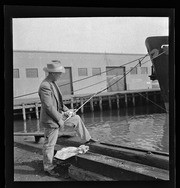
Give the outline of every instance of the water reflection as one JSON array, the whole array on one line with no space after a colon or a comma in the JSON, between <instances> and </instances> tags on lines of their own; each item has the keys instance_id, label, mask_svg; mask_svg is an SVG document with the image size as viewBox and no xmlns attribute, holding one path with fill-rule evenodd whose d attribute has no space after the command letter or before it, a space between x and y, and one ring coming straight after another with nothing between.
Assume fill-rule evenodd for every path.
<instances>
[{"instance_id":1,"label":"water reflection","mask_svg":"<svg viewBox=\"0 0 180 188\"><path fill-rule=\"evenodd\" d=\"M150 108L146 106L145 107L141 107L107 111L95 112L93 113L91 112L83 114L79 114L93 137L103 142L122 145L133 147L146 149L154 151L158 151L169 152L169 126L168 117L166 113L159 112L155 107ZM34 119L30 119L26 121L14 121L14 132L28 132L43 131L43 129L39 124L39 120Z\"/></svg>"},{"instance_id":2,"label":"water reflection","mask_svg":"<svg viewBox=\"0 0 180 188\"><path fill-rule=\"evenodd\" d=\"M116 110L101 112L97 112L86 114L81 115L85 121L85 123L91 134L94 138L98 139L102 142L111 143L127 146L146 149L153 151L160 151L169 152L169 138L168 121L167 123L168 118L166 113L152 113L152 109L150 109L146 108L141 108L137 109L133 108L128 110L126 109L122 110Z\"/></svg>"}]
</instances>

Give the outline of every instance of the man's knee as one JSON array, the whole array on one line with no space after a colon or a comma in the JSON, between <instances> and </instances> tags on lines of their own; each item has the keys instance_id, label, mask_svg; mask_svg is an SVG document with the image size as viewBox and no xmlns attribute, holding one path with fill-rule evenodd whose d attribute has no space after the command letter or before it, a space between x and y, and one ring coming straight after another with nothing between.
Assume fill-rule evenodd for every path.
<instances>
[{"instance_id":1,"label":"man's knee","mask_svg":"<svg viewBox=\"0 0 180 188\"><path fill-rule=\"evenodd\" d=\"M80 116L79 115L75 115L74 117L79 120L80 118Z\"/></svg>"}]
</instances>

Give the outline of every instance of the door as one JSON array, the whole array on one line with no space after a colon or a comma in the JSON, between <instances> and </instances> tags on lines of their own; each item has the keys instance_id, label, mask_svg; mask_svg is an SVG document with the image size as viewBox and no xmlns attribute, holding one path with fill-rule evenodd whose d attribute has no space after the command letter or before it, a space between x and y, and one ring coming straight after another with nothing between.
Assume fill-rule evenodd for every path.
<instances>
[{"instance_id":1,"label":"door","mask_svg":"<svg viewBox=\"0 0 180 188\"><path fill-rule=\"evenodd\" d=\"M106 67L107 84L108 89L107 91L109 92L122 91L126 89L125 84L125 67Z\"/></svg>"}]
</instances>

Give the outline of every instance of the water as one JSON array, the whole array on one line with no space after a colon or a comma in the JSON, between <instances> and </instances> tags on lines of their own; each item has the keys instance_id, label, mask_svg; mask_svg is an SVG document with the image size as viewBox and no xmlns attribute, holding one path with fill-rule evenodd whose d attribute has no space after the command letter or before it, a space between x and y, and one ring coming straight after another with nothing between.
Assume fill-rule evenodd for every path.
<instances>
[{"instance_id":1,"label":"water","mask_svg":"<svg viewBox=\"0 0 180 188\"><path fill-rule=\"evenodd\" d=\"M116 110L97 112L88 112L90 113L79 114L84 122L92 137L98 139L102 142L132 147L146 149L153 151L158 151L165 152L169 153L169 134L168 115L161 110L152 106L143 106L145 107L140 107ZM25 122L21 120L14 120L14 132L21 132L26 131L28 132L43 131L43 128L39 126L39 121L35 119L30 119Z\"/></svg>"}]
</instances>

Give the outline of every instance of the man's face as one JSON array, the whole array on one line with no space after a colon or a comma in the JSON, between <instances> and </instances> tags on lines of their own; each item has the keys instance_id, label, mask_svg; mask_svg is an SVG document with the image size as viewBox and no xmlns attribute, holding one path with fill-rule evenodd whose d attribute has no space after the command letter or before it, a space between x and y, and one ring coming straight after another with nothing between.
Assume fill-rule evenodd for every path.
<instances>
[{"instance_id":1,"label":"man's face","mask_svg":"<svg viewBox=\"0 0 180 188\"><path fill-rule=\"evenodd\" d=\"M56 72L58 73L53 73L53 76L55 81L59 80L62 74L61 72Z\"/></svg>"}]
</instances>

